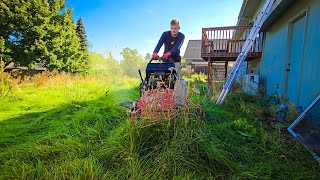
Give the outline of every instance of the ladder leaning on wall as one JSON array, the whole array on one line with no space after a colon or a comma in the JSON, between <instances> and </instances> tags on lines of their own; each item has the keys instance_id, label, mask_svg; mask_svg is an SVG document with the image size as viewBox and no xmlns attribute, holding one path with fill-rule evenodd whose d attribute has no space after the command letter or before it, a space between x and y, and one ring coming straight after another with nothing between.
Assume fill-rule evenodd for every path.
<instances>
[{"instance_id":1,"label":"ladder leaning on wall","mask_svg":"<svg viewBox=\"0 0 320 180\"><path fill-rule=\"evenodd\" d=\"M223 102L231 88L234 81L235 80L242 63L246 58L248 53L253 45L255 37L257 36L263 24L268 16L268 14L271 9L272 5L273 5L275 0L266 0L266 1L262 7L260 12L257 17L252 28L251 29L246 41L243 46L241 51L237 58L235 63L225 83L221 92L220 93L216 102L216 104L219 104L224 103Z\"/></svg>"}]
</instances>

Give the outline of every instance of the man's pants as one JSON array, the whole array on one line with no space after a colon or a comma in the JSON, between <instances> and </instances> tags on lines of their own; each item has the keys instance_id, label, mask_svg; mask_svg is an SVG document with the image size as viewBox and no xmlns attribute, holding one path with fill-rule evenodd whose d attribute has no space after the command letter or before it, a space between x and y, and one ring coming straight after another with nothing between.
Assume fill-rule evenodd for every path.
<instances>
[{"instance_id":1,"label":"man's pants","mask_svg":"<svg viewBox=\"0 0 320 180\"><path fill-rule=\"evenodd\" d=\"M175 67L177 75L177 79L180 79L181 77L181 62L175 62L174 65L175 63Z\"/></svg>"}]
</instances>

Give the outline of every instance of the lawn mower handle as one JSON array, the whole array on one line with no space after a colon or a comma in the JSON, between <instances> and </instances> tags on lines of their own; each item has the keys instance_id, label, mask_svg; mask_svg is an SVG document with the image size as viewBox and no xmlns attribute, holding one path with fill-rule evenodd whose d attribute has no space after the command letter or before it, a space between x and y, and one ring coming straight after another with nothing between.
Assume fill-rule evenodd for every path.
<instances>
[{"instance_id":1,"label":"lawn mower handle","mask_svg":"<svg viewBox=\"0 0 320 180\"><path fill-rule=\"evenodd\" d=\"M157 58L159 59L154 59L150 58L152 59L148 62L151 63L153 60L164 61L166 60L161 57ZM170 57L169 56L167 60L171 63L174 64L174 60Z\"/></svg>"}]
</instances>

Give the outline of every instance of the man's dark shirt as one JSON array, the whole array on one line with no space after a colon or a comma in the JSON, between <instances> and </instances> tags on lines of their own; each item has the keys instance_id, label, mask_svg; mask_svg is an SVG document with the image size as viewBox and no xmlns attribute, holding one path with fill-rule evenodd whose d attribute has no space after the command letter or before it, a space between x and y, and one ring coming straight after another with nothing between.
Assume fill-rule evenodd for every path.
<instances>
[{"instance_id":1,"label":"man's dark shirt","mask_svg":"<svg viewBox=\"0 0 320 180\"><path fill-rule=\"evenodd\" d=\"M171 34L171 31L167 31L163 33L154 51L158 53L163 44L164 44L164 54L170 51L171 55L170 57L176 62L180 62L181 61L180 50L181 47L184 41L184 39L185 37L183 33L179 32L178 31L178 35L175 37L174 38Z\"/></svg>"}]
</instances>

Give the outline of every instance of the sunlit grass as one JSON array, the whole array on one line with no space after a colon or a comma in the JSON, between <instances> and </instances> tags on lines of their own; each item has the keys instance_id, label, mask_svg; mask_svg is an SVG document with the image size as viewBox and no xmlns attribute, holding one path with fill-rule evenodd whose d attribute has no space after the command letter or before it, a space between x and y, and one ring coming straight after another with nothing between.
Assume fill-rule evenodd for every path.
<instances>
[{"instance_id":1,"label":"sunlit grass","mask_svg":"<svg viewBox=\"0 0 320 180\"><path fill-rule=\"evenodd\" d=\"M178 109L174 117L155 123L150 123L150 119L129 119L125 110L118 105L124 101L133 101L139 97L139 80L126 77L112 77L108 76L100 77L71 76L66 74L58 74L48 77L48 74L42 74L32 80L28 80L16 86L10 96L1 99L0 113L0 179L211 179L261 179L304 179L314 179L320 176L318 165L308 152L290 136L286 133L284 124L278 123L273 118L273 107L269 106L264 97L247 95L240 92L232 92L222 107L214 104L214 93L210 93L204 84L188 83L188 96L193 106Z\"/></svg>"}]
</instances>

